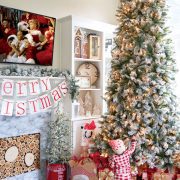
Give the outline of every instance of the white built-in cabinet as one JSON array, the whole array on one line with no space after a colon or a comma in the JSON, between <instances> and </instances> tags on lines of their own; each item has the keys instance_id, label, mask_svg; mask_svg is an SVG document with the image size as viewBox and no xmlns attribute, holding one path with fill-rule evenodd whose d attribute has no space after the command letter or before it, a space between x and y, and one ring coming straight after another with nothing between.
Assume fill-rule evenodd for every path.
<instances>
[{"instance_id":1,"label":"white built-in cabinet","mask_svg":"<svg viewBox=\"0 0 180 180\"><path fill-rule=\"evenodd\" d=\"M105 111L106 107L103 97L105 90L105 86L107 74L107 70L106 64L108 64L111 57L110 56L111 43L113 38L113 34L115 31L115 26L108 24L100 22L74 16L68 16L60 19L60 40L59 38L60 46L60 69L63 70L67 69L76 77L83 76L86 74L78 74L79 72L78 70L83 63L85 68L93 67L95 66L98 70L98 76L97 80L93 85L87 86L86 78L81 82L85 83L85 87L81 87L78 99L85 100L85 96L89 93L92 99L94 109L95 104L101 112L98 114L93 115L93 108L91 113L87 112L83 115L78 112L80 106L78 100L72 103L70 99L66 99L64 106L64 110L68 113L72 121L73 125L73 154L79 155L80 151L81 131L81 127L84 123L91 122L91 120L95 120L96 123L99 119L100 121L101 116ZM82 43L81 46L86 45L85 49L88 51L88 55L86 53L81 56L78 56L78 48L77 44ZM84 44L84 39L81 41L81 36L86 36L85 42L88 44ZM81 54L83 53L84 49L81 49ZM80 37L76 37L79 35ZM95 50L92 48L96 48Z\"/></svg>"}]
</instances>

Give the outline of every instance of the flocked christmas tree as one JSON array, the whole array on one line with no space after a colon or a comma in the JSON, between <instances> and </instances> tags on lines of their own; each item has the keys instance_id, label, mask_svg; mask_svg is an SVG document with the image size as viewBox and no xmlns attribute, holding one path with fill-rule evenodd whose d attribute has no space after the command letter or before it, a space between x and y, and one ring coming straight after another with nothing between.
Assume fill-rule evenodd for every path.
<instances>
[{"instance_id":1,"label":"flocked christmas tree","mask_svg":"<svg viewBox=\"0 0 180 180\"><path fill-rule=\"evenodd\" d=\"M121 0L117 15L119 25L117 31L115 39L115 46L112 52L111 71L108 83L107 92L105 96L108 106L108 112L102 123L102 130L95 140L97 147L103 155L107 155L112 152L107 140L120 138L124 140L135 134L139 134L138 145L134 154L134 160L138 166L146 163L151 167L158 167L163 168L173 166L173 156L177 153L176 149L178 148L176 123L179 119L177 111L176 97L173 92L174 84L174 77L176 70L176 63L172 56L171 40L167 36L169 32L165 24L167 17L167 8L164 0Z\"/></svg>"},{"instance_id":2,"label":"flocked christmas tree","mask_svg":"<svg viewBox=\"0 0 180 180\"><path fill-rule=\"evenodd\" d=\"M60 164L64 163L68 163L69 159L70 160L72 152L72 135L71 122L69 118L62 112L58 110L52 117L52 120L49 122L48 127L49 129L48 134L47 151L46 149L47 154L47 158L49 163L53 164L54 163L60 163Z\"/></svg>"}]
</instances>

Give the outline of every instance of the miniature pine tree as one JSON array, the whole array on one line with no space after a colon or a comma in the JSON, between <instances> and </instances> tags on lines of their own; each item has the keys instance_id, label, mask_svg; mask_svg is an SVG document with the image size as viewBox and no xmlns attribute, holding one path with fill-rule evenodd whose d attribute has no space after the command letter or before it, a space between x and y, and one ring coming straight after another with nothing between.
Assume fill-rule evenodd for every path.
<instances>
[{"instance_id":1,"label":"miniature pine tree","mask_svg":"<svg viewBox=\"0 0 180 180\"><path fill-rule=\"evenodd\" d=\"M71 122L64 113L60 112L58 112L52 119L49 123L48 139L47 152L47 158L49 163L51 164L56 163L61 163L59 164L66 163L70 160L72 151L72 144L71 140L72 133L71 126Z\"/></svg>"},{"instance_id":2,"label":"miniature pine tree","mask_svg":"<svg viewBox=\"0 0 180 180\"><path fill-rule=\"evenodd\" d=\"M173 165L173 157L177 152L178 147L177 138L178 134L175 123L179 120L177 109L176 97L173 92L176 67L176 63L172 56L173 54L171 45L171 41L168 37L169 30L165 25L167 17L167 9L165 0L121 0L117 15L119 25L117 31L115 39L115 46L112 52L111 71L105 98L108 105L108 112L101 125L102 130L95 140L97 147L102 154L107 155L111 154L112 150L108 144L108 140L120 138L123 139L129 138L135 134L139 134L138 145L134 154L134 159L137 166L147 163L151 167L167 168Z\"/></svg>"}]
</instances>

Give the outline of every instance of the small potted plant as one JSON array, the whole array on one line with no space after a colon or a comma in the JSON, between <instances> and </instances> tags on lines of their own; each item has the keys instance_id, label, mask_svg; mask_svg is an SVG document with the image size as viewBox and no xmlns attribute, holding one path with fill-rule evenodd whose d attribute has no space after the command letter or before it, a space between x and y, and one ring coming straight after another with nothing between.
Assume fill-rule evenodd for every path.
<instances>
[{"instance_id":1,"label":"small potted plant","mask_svg":"<svg viewBox=\"0 0 180 180\"><path fill-rule=\"evenodd\" d=\"M47 180L56 180L60 179L65 180L70 179L70 169L68 165L68 161L70 160L72 151L71 139L72 135L71 126L71 122L69 118L63 113L58 111L55 112L50 121L48 127L49 127L47 145L47 151L46 149L47 155Z\"/></svg>"}]
</instances>

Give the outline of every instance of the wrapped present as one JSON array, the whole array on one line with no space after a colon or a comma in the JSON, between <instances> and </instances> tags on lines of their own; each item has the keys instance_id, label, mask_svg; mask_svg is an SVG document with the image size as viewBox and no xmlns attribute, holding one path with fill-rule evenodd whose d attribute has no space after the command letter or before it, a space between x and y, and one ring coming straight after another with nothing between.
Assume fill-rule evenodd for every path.
<instances>
[{"instance_id":1,"label":"wrapped present","mask_svg":"<svg viewBox=\"0 0 180 180\"><path fill-rule=\"evenodd\" d=\"M131 166L131 176L136 176L138 174L138 170L136 166Z\"/></svg>"},{"instance_id":2,"label":"wrapped present","mask_svg":"<svg viewBox=\"0 0 180 180\"><path fill-rule=\"evenodd\" d=\"M45 179L50 180L60 180L67 179L67 175L70 173L68 173L69 169L67 164L47 164L47 178Z\"/></svg>"},{"instance_id":3,"label":"wrapped present","mask_svg":"<svg viewBox=\"0 0 180 180\"><path fill-rule=\"evenodd\" d=\"M108 158L109 157L105 157L101 156L99 152L94 152L96 153L91 153L89 156L94 162L96 165L98 171L100 168L108 168L109 167Z\"/></svg>"},{"instance_id":4,"label":"wrapped present","mask_svg":"<svg viewBox=\"0 0 180 180\"><path fill-rule=\"evenodd\" d=\"M147 172L148 168L148 166L145 162L145 164L138 166L138 173L139 171L142 175L142 172Z\"/></svg>"},{"instance_id":5,"label":"wrapped present","mask_svg":"<svg viewBox=\"0 0 180 180\"><path fill-rule=\"evenodd\" d=\"M155 168L147 168L147 174L148 180L153 180L153 177L154 173L158 172L157 171L157 169Z\"/></svg>"},{"instance_id":6,"label":"wrapped present","mask_svg":"<svg viewBox=\"0 0 180 180\"><path fill-rule=\"evenodd\" d=\"M81 148L80 157L84 158L89 157L88 148L90 147L86 146L81 146Z\"/></svg>"},{"instance_id":7,"label":"wrapped present","mask_svg":"<svg viewBox=\"0 0 180 180\"><path fill-rule=\"evenodd\" d=\"M180 153L179 152L175 154L174 154L172 158L173 158L173 161L175 166L180 166ZM179 167L179 168L180 168L180 167Z\"/></svg>"},{"instance_id":8,"label":"wrapped present","mask_svg":"<svg viewBox=\"0 0 180 180\"><path fill-rule=\"evenodd\" d=\"M154 172L153 179L154 180L171 180L172 179L174 175L169 173L163 173L165 172L159 173L161 172L156 172L155 174Z\"/></svg>"},{"instance_id":9,"label":"wrapped present","mask_svg":"<svg viewBox=\"0 0 180 180\"><path fill-rule=\"evenodd\" d=\"M78 161L74 160L70 160L69 162L71 169L71 179L74 180L87 180L85 179L94 180L98 180L97 173L97 169L95 164L92 159L88 158L83 158Z\"/></svg>"},{"instance_id":10,"label":"wrapped present","mask_svg":"<svg viewBox=\"0 0 180 180\"><path fill-rule=\"evenodd\" d=\"M131 175L131 180L137 180L137 178L134 174L132 177Z\"/></svg>"},{"instance_id":11,"label":"wrapped present","mask_svg":"<svg viewBox=\"0 0 180 180\"><path fill-rule=\"evenodd\" d=\"M114 180L114 174L112 170L108 168L103 168L105 169L99 169L98 173L99 179L100 180Z\"/></svg>"}]
</instances>

